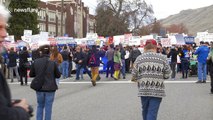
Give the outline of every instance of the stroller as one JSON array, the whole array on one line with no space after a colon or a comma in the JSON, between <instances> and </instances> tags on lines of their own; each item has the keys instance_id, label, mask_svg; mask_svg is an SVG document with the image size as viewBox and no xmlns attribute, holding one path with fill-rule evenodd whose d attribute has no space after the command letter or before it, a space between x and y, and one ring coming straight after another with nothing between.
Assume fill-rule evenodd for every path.
<instances>
[{"instance_id":1,"label":"stroller","mask_svg":"<svg viewBox=\"0 0 213 120\"><path fill-rule=\"evenodd\" d=\"M197 64L198 64L196 60L190 60L189 67L189 76L197 75Z\"/></svg>"}]
</instances>

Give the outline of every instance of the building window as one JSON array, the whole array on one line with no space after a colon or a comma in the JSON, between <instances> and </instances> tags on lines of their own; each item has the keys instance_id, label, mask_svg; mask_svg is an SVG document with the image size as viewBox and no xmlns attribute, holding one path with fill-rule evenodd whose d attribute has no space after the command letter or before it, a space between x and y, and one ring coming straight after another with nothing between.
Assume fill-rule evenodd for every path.
<instances>
[{"instance_id":1,"label":"building window","mask_svg":"<svg viewBox=\"0 0 213 120\"><path fill-rule=\"evenodd\" d=\"M46 21L46 14L45 10L41 9L38 13L38 19L44 21Z\"/></svg>"},{"instance_id":2,"label":"building window","mask_svg":"<svg viewBox=\"0 0 213 120\"><path fill-rule=\"evenodd\" d=\"M46 32L46 24L42 23L40 23L39 26L40 31L45 32Z\"/></svg>"},{"instance_id":3,"label":"building window","mask_svg":"<svg viewBox=\"0 0 213 120\"><path fill-rule=\"evenodd\" d=\"M56 34L55 35L56 31L56 26L51 24L48 25L48 30L49 34L55 36Z\"/></svg>"},{"instance_id":4,"label":"building window","mask_svg":"<svg viewBox=\"0 0 213 120\"><path fill-rule=\"evenodd\" d=\"M50 22L55 22L56 20L56 13L54 12L49 11L48 13L49 21Z\"/></svg>"}]
</instances>

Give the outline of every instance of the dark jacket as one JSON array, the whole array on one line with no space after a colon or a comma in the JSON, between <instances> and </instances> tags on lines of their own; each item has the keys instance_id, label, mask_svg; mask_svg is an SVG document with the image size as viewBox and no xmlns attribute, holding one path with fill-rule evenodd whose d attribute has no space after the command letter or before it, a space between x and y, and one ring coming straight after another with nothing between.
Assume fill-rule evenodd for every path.
<instances>
[{"instance_id":1,"label":"dark jacket","mask_svg":"<svg viewBox=\"0 0 213 120\"><path fill-rule=\"evenodd\" d=\"M183 49L185 50L182 50L179 54L181 61L188 61L188 63L190 59L189 52L187 49Z\"/></svg>"},{"instance_id":2,"label":"dark jacket","mask_svg":"<svg viewBox=\"0 0 213 120\"><path fill-rule=\"evenodd\" d=\"M35 60L31 67L30 72L30 77L34 77L42 73L42 72L46 72L44 73L45 77L44 84L41 89L40 92L53 92L57 90L58 89L55 78L60 78L61 74L58 69L57 65L54 61L50 61L48 56L44 56L41 58L39 58ZM46 62L47 64L47 66L46 71L42 71L45 69ZM47 61L48 59L48 63Z\"/></svg>"},{"instance_id":3,"label":"dark jacket","mask_svg":"<svg viewBox=\"0 0 213 120\"><path fill-rule=\"evenodd\" d=\"M124 48L120 49L121 57L122 60L125 60L125 57L126 53L124 49L122 49Z\"/></svg>"},{"instance_id":4,"label":"dark jacket","mask_svg":"<svg viewBox=\"0 0 213 120\"><path fill-rule=\"evenodd\" d=\"M138 56L142 54L141 53L139 49L137 48L133 50L130 52L130 57L131 61L135 61Z\"/></svg>"},{"instance_id":5,"label":"dark jacket","mask_svg":"<svg viewBox=\"0 0 213 120\"><path fill-rule=\"evenodd\" d=\"M84 61L84 56L83 52L76 52L73 57L73 61L77 64L80 64L77 62L81 60ZM82 62L81 64L83 64Z\"/></svg>"},{"instance_id":6,"label":"dark jacket","mask_svg":"<svg viewBox=\"0 0 213 120\"><path fill-rule=\"evenodd\" d=\"M28 62L29 54L27 51L21 51L19 54L19 65L20 75L22 76L26 76L27 74L27 69L24 64Z\"/></svg>"},{"instance_id":7,"label":"dark jacket","mask_svg":"<svg viewBox=\"0 0 213 120\"><path fill-rule=\"evenodd\" d=\"M38 50L33 50L32 53L32 60L34 61L36 59L40 57L40 54Z\"/></svg>"},{"instance_id":8,"label":"dark jacket","mask_svg":"<svg viewBox=\"0 0 213 120\"><path fill-rule=\"evenodd\" d=\"M70 53L67 51L65 50L61 52L62 58L63 56L63 61L68 61L69 59Z\"/></svg>"},{"instance_id":9,"label":"dark jacket","mask_svg":"<svg viewBox=\"0 0 213 120\"><path fill-rule=\"evenodd\" d=\"M100 61L101 63L100 58L100 57L104 57L105 55L105 51L96 49L97 50L91 50L89 53L89 60L94 53L94 55L96 60L96 64L92 65L91 66L88 62L88 66L91 67L99 67L100 65Z\"/></svg>"},{"instance_id":10,"label":"dark jacket","mask_svg":"<svg viewBox=\"0 0 213 120\"><path fill-rule=\"evenodd\" d=\"M28 58L30 57L28 52L26 51L21 51L19 54L19 65L22 66L23 64L28 62Z\"/></svg>"},{"instance_id":11,"label":"dark jacket","mask_svg":"<svg viewBox=\"0 0 213 120\"><path fill-rule=\"evenodd\" d=\"M87 66L88 65L89 57L89 53L87 52L83 52L84 59L83 62L83 66Z\"/></svg>"},{"instance_id":12,"label":"dark jacket","mask_svg":"<svg viewBox=\"0 0 213 120\"><path fill-rule=\"evenodd\" d=\"M9 61L7 66L9 67L13 67L17 66L16 58L17 59L18 58L18 54L15 52L10 52L8 55L8 59Z\"/></svg>"},{"instance_id":13,"label":"dark jacket","mask_svg":"<svg viewBox=\"0 0 213 120\"><path fill-rule=\"evenodd\" d=\"M171 56L171 62L175 63L174 62L176 63L177 61L178 50L177 52L175 49L171 49L171 50L167 56L169 59Z\"/></svg>"},{"instance_id":14,"label":"dark jacket","mask_svg":"<svg viewBox=\"0 0 213 120\"><path fill-rule=\"evenodd\" d=\"M0 71L0 119L3 120L29 120L30 116L29 115L23 108L19 107L13 107L11 101L11 96L9 88L7 83L4 77Z\"/></svg>"}]
</instances>

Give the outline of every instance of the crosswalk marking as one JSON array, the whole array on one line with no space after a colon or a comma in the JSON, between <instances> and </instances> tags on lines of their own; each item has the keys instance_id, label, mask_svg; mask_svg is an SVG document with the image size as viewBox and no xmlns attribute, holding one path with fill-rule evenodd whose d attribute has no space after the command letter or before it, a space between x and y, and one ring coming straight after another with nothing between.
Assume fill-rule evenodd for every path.
<instances>
[{"instance_id":1,"label":"crosswalk marking","mask_svg":"<svg viewBox=\"0 0 213 120\"><path fill-rule=\"evenodd\" d=\"M96 83L107 84L133 84L136 82L128 81L99 81ZM61 81L60 84L91 84L91 82L89 81ZM186 83L190 84L188 83L194 83L197 81L164 81L164 83L169 84L188 84ZM14 82L12 83L8 83L12 85L15 84L21 84L18 82ZM208 84L210 81L207 81ZM28 82L29 85L31 82Z\"/></svg>"}]
</instances>

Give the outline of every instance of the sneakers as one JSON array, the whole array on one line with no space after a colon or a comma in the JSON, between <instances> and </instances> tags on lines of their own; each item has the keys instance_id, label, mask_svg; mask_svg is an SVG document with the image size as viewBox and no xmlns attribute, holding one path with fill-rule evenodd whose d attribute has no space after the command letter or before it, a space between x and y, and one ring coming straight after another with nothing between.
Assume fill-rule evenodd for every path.
<instances>
[{"instance_id":1,"label":"sneakers","mask_svg":"<svg viewBox=\"0 0 213 120\"><path fill-rule=\"evenodd\" d=\"M114 80L118 80L119 79L114 77L113 76Z\"/></svg>"},{"instance_id":2,"label":"sneakers","mask_svg":"<svg viewBox=\"0 0 213 120\"><path fill-rule=\"evenodd\" d=\"M200 80L199 80L195 83L204 83Z\"/></svg>"},{"instance_id":3,"label":"sneakers","mask_svg":"<svg viewBox=\"0 0 213 120\"><path fill-rule=\"evenodd\" d=\"M133 79L131 79L131 82L137 82L137 80Z\"/></svg>"},{"instance_id":4,"label":"sneakers","mask_svg":"<svg viewBox=\"0 0 213 120\"><path fill-rule=\"evenodd\" d=\"M100 75L98 75L96 79L98 81L102 80L101 79Z\"/></svg>"},{"instance_id":5,"label":"sneakers","mask_svg":"<svg viewBox=\"0 0 213 120\"><path fill-rule=\"evenodd\" d=\"M96 81L92 81L94 80L91 81L93 86L96 86Z\"/></svg>"},{"instance_id":6,"label":"sneakers","mask_svg":"<svg viewBox=\"0 0 213 120\"><path fill-rule=\"evenodd\" d=\"M206 80L203 80L202 83L206 83Z\"/></svg>"}]
</instances>

